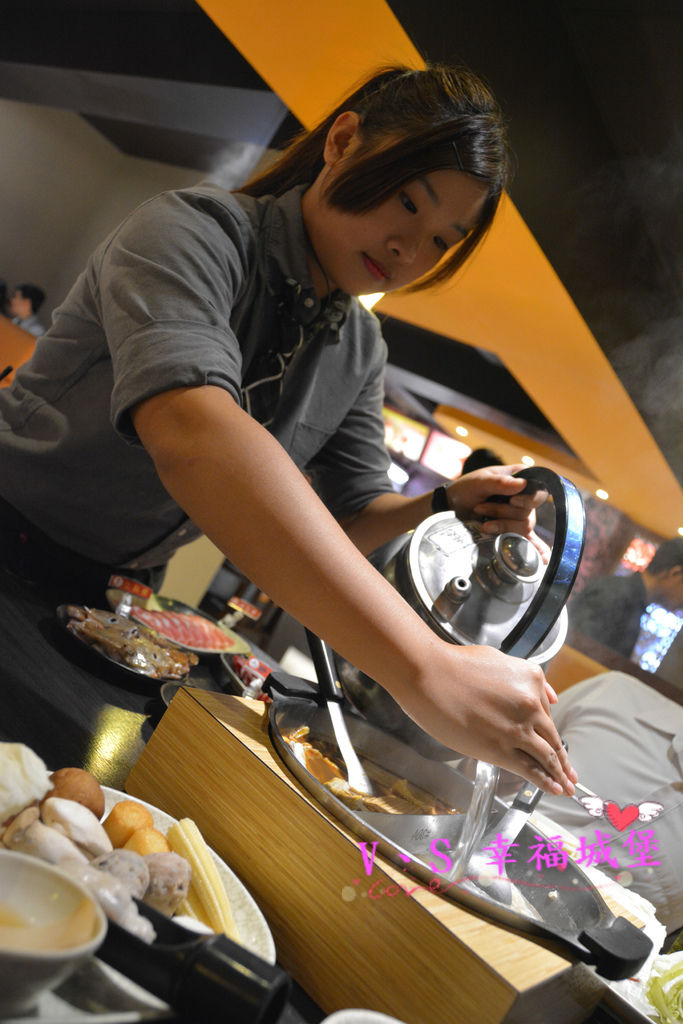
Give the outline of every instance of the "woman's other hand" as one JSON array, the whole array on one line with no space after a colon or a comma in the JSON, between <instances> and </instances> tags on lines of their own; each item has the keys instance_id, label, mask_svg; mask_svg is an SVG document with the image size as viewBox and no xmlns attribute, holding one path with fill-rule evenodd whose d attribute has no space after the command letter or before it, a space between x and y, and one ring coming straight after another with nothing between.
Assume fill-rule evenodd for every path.
<instances>
[{"instance_id":1,"label":"woman's other hand","mask_svg":"<svg viewBox=\"0 0 683 1024\"><path fill-rule=\"evenodd\" d=\"M516 472L526 467L521 464L503 466L491 466L476 470L457 479L448 489L449 502L460 520L465 521L482 518L486 520L481 525L482 532L494 535L506 532L514 532L529 538L547 563L549 555L549 548L534 532L536 521L536 509L547 500L548 494L544 489L526 494L521 493L527 485L527 479L512 476ZM503 502L487 500L495 495L508 499Z\"/></svg>"}]
</instances>

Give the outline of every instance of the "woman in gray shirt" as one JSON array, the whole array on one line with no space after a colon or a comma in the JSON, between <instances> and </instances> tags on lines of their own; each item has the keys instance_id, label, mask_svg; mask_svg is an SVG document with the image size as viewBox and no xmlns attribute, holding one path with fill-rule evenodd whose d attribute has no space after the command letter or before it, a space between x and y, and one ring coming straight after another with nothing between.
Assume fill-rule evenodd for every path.
<instances>
[{"instance_id":1,"label":"woman in gray shirt","mask_svg":"<svg viewBox=\"0 0 683 1024\"><path fill-rule=\"evenodd\" d=\"M271 169L233 196L212 185L162 195L140 207L100 246L63 304L34 358L0 398L0 445L5 561L16 560L17 515L25 537L43 539L74 562L133 570L161 565L177 546L202 531L271 598L389 690L416 722L447 745L525 775L549 792L572 792L574 775L548 711L554 696L539 667L483 646L459 647L440 640L364 557L381 543L414 527L432 512L432 494L410 499L393 492L387 476L381 413L384 346L376 320L353 297L370 292L426 287L450 277L481 241L494 216L506 180L508 156L500 111L486 87L465 69L388 69L369 79L316 128L299 136ZM460 516L490 516L485 530L533 532L533 500L518 494L525 483L511 476L512 467L491 467L454 482L440 497ZM510 498L507 506L486 503L492 493Z\"/></svg>"}]
</instances>

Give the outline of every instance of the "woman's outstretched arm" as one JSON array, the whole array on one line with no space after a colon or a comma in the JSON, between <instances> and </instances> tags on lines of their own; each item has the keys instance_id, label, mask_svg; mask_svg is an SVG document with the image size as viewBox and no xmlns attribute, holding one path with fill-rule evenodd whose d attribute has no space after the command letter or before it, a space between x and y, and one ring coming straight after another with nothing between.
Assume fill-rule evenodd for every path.
<instances>
[{"instance_id":1,"label":"woman's outstretched arm","mask_svg":"<svg viewBox=\"0 0 683 1024\"><path fill-rule=\"evenodd\" d=\"M278 442L218 387L209 386L165 392L143 402L133 412L134 426L168 492L235 565L296 619L323 637L333 648L384 686L417 723L439 740L462 753L488 760L524 776L549 793L572 792L574 774L551 718L544 676L540 668L487 647L457 647L439 639L350 541Z\"/></svg>"}]
</instances>

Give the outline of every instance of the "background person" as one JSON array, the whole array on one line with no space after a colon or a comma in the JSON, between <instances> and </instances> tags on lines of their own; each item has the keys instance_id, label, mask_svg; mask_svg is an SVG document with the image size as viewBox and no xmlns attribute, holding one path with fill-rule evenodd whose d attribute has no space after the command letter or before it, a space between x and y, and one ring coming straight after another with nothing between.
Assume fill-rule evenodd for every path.
<instances>
[{"instance_id":1,"label":"background person","mask_svg":"<svg viewBox=\"0 0 683 1024\"><path fill-rule=\"evenodd\" d=\"M492 450L488 448L476 448L469 454L463 462L462 473L464 475L477 469L496 465L501 466L504 464L502 459Z\"/></svg>"},{"instance_id":2,"label":"background person","mask_svg":"<svg viewBox=\"0 0 683 1024\"><path fill-rule=\"evenodd\" d=\"M664 810L650 821L634 820L619 831L605 814L605 807L598 807L599 816L590 815L575 801L542 796L537 809L564 827L579 840L582 836L588 844L596 844L596 830L610 837L608 847L618 867L605 860L595 866L645 897L656 907L658 917L670 933L683 927L683 858L680 845L683 835L683 707L639 680L622 672L608 672L576 684L561 693L552 717L568 747L582 783L597 794L604 804L615 802L620 810L648 803L661 804Z\"/></svg>"},{"instance_id":3,"label":"background person","mask_svg":"<svg viewBox=\"0 0 683 1024\"><path fill-rule=\"evenodd\" d=\"M20 284L13 290L8 303L8 312L13 323L37 337L42 336L45 332L45 327L36 315L45 301L45 292L37 286L32 284Z\"/></svg>"},{"instance_id":4,"label":"background person","mask_svg":"<svg viewBox=\"0 0 683 1024\"><path fill-rule=\"evenodd\" d=\"M3 538L6 565L43 580L53 567L103 588L112 566L135 573L163 565L177 547L204 532L258 589L386 688L423 728L452 748L508 767L553 792L572 791L570 766L548 711L555 698L539 667L487 647L458 647L439 639L364 557L382 543L414 527L431 513L432 495L410 498L395 493L389 480L382 414L385 349L377 321L354 297L368 292L427 286L448 279L478 245L493 219L507 177L508 157L502 116L488 89L469 70L434 67L418 71L400 67L373 76L310 132L300 135L272 168L234 195L212 183L164 194L142 205L100 246L60 308L35 355L0 398L0 441ZM448 501L457 514L491 516L485 531L532 530L534 500L518 494L525 484L500 466L458 479L447 489ZM493 493L510 497L508 506L486 502Z\"/></svg>"},{"instance_id":5,"label":"background person","mask_svg":"<svg viewBox=\"0 0 683 1024\"><path fill-rule=\"evenodd\" d=\"M640 621L648 605L656 603L673 612L683 607L683 537L677 537L663 542L644 571L622 576L601 577L587 584L582 591L573 598L568 609L570 629L595 640L629 659L640 634Z\"/></svg>"}]
</instances>

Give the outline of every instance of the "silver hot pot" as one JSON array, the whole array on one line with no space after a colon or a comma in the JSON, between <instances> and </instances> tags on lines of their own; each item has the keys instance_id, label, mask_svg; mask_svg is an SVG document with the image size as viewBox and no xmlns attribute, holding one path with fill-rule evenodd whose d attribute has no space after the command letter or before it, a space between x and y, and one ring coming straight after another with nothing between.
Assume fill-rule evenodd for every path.
<instances>
[{"instance_id":1,"label":"silver hot pot","mask_svg":"<svg viewBox=\"0 0 683 1024\"><path fill-rule=\"evenodd\" d=\"M534 467L515 474L528 481L525 491L546 490L548 498L538 511L540 533L546 537L552 552L546 565L532 544L519 534L506 533L493 537L482 532L479 524L460 522L452 512L437 513L424 520L416 529L378 548L369 559L441 638L457 644L487 644L509 654L546 665L563 645L567 630L566 603L577 574L585 537L585 517L582 499L574 485L548 468ZM337 673L345 694L353 706L371 723L399 737L429 756L438 756L446 750L423 731L405 713L385 689L346 660L335 654Z\"/></svg>"},{"instance_id":2,"label":"silver hot pot","mask_svg":"<svg viewBox=\"0 0 683 1024\"><path fill-rule=\"evenodd\" d=\"M652 941L624 917L616 917L585 874L573 861L539 871L532 865L534 844L539 842L538 826L527 821L540 791L514 776L506 785L522 786L510 806L498 786L498 768L443 747L416 727L384 689L344 660L336 657L338 672L346 694L340 694L331 671L319 669L319 688L273 671L264 684L272 699L269 714L269 734L285 765L315 799L362 841L369 842L394 865L432 890L435 881L434 842L444 844L453 858L442 894L492 919L559 945L562 952L594 966L605 979L632 977L652 951ZM513 533L490 539L477 525L460 523L451 512L432 515L415 530L376 551L371 560L439 636L458 644L483 643L538 662L546 662L563 642L566 629L565 603L576 575L583 545L584 517L580 496L572 484L546 469L522 471L530 489L546 489L549 495L539 527L553 546L546 566L525 539ZM302 743L291 741L305 727L307 743L322 751L339 745L330 717L329 701L338 702L353 747L366 764L408 782L459 813L446 813L418 807L414 813L384 813L381 808L345 802L310 771ZM499 876L491 879L487 843L502 836L514 840L516 855Z\"/></svg>"}]
</instances>

